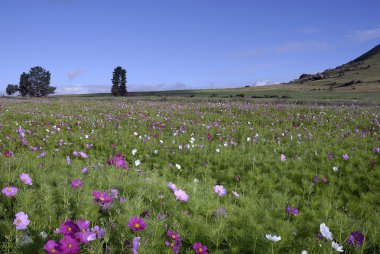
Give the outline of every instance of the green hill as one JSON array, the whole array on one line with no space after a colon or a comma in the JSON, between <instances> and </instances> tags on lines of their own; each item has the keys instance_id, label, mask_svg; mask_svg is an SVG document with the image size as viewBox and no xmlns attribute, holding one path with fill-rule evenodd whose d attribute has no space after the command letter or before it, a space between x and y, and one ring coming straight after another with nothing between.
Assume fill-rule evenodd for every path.
<instances>
[{"instance_id":1,"label":"green hill","mask_svg":"<svg viewBox=\"0 0 380 254\"><path fill-rule=\"evenodd\" d=\"M299 84L303 86L309 86L315 89L327 89L331 91L335 91L337 90L342 91L355 90L359 92L380 92L380 44L357 58L347 63L332 69L328 69L320 73L314 74L303 74L297 79L288 84Z\"/></svg>"}]
</instances>

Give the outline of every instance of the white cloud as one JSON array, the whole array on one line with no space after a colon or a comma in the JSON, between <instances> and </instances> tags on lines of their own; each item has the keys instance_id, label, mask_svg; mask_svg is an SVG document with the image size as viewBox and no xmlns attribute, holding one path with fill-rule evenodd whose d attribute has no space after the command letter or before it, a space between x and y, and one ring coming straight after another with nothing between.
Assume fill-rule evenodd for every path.
<instances>
[{"instance_id":1,"label":"white cloud","mask_svg":"<svg viewBox=\"0 0 380 254\"><path fill-rule=\"evenodd\" d=\"M57 86L56 93L57 94L82 94L101 93L110 93L110 86L92 85L69 85L67 86Z\"/></svg>"},{"instance_id":2,"label":"white cloud","mask_svg":"<svg viewBox=\"0 0 380 254\"><path fill-rule=\"evenodd\" d=\"M362 41L367 41L380 38L380 27L378 28L377 28L366 30L356 30L351 37L355 39L355 40Z\"/></svg>"}]
</instances>

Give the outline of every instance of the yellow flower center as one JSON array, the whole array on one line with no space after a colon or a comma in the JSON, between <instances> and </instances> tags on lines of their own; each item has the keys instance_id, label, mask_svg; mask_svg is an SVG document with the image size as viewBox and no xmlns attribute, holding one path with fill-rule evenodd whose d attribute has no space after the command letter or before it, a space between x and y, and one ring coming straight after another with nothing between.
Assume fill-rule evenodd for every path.
<instances>
[{"instance_id":1,"label":"yellow flower center","mask_svg":"<svg viewBox=\"0 0 380 254\"><path fill-rule=\"evenodd\" d=\"M137 223L135 223L134 226L135 228L139 228L141 226Z\"/></svg>"},{"instance_id":2,"label":"yellow flower center","mask_svg":"<svg viewBox=\"0 0 380 254\"><path fill-rule=\"evenodd\" d=\"M177 237L174 235L172 235L172 238L175 239Z\"/></svg>"},{"instance_id":3,"label":"yellow flower center","mask_svg":"<svg viewBox=\"0 0 380 254\"><path fill-rule=\"evenodd\" d=\"M7 192L11 192L11 188L7 188Z\"/></svg>"},{"instance_id":4,"label":"yellow flower center","mask_svg":"<svg viewBox=\"0 0 380 254\"><path fill-rule=\"evenodd\" d=\"M85 231L86 233L85 229L80 230L84 233Z\"/></svg>"},{"instance_id":5,"label":"yellow flower center","mask_svg":"<svg viewBox=\"0 0 380 254\"><path fill-rule=\"evenodd\" d=\"M50 252L52 253L55 253L56 250L53 248L53 250L52 248Z\"/></svg>"},{"instance_id":6,"label":"yellow flower center","mask_svg":"<svg viewBox=\"0 0 380 254\"><path fill-rule=\"evenodd\" d=\"M199 247L198 252L203 252L203 250L204 249L200 248Z\"/></svg>"},{"instance_id":7,"label":"yellow flower center","mask_svg":"<svg viewBox=\"0 0 380 254\"><path fill-rule=\"evenodd\" d=\"M68 231L71 231L73 229L70 227L68 227Z\"/></svg>"},{"instance_id":8,"label":"yellow flower center","mask_svg":"<svg viewBox=\"0 0 380 254\"><path fill-rule=\"evenodd\" d=\"M19 219L18 218L17 223L21 223L22 221L23 220Z\"/></svg>"},{"instance_id":9,"label":"yellow flower center","mask_svg":"<svg viewBox=\"0 0 380 254\"><path fill-rule=\"evenodd\" d=\"M100 197L99 200L104 201L104 197Z\"/></svg>"},{"instance_id":10,"label":"yellow flower center","mask_svg":"<svg viewBox=\"0 0 380 254\"><path fill-rule=\"evenodd\" d=\"M70 242L68 245L69 248L72 248L72 244Z\"/></svg>"}]
</instances>

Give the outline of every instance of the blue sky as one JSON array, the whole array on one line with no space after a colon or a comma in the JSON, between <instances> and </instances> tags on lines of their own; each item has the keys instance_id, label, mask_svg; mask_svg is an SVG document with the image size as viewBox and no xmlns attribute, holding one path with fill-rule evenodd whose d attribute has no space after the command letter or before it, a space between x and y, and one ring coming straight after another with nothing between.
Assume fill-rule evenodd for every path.
<instances>
[{"instance_id":1,"label":"blue sky","mask_svg":"<svg viewBox=\"0 0 380 254\"><path fill-rule=\"evenodd\" d=\"M238 87L249 85L259 85L289 81L304 73L314 73L349 61L380 43L380 0L322 0L314 1L296 0L292 1L214 0L107 0L14 0L2 2L0 10L0 94L4 92L8 83L18 83L20 74L35 66L41 66L52 73L51 85L57 86L57 93L110 92L112 70L119 65L127 70L128 91L180 89Z\"/></svg>"}]
</instances>

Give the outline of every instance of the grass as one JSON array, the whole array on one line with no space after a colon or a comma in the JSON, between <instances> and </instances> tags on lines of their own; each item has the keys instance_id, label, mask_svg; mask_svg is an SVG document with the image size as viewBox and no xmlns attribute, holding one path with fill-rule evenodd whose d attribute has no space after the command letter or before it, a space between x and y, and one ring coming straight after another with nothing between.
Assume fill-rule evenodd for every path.
<instances>
[{"instance_id":1,"label":"grass","mask_svg":"<svg viewBox=\"0 0 380 254\"><path fill-rule=\"evenodd\" d=\"M15 197L0 196L0 253L44 253L43 246L48 239L60 240L62 236L53 232L67 219L77 220L81 218L91 222L91 227L98 225L106 229L105 237L81 245L81 253L102 253L108 248L114 253L131 253L131 246L125 243L140 235L140 253L174 253L164 242L169 240L166 233L169 228L180 233L182 240L181 253L194 253L193 242L201 242L208 247L209 253L299 253L303 250L313 253L333 253L330 241L316 237L321 223L326 223L333 235L334 240L344 247L346 253L380 253L380 219L379 154L372 150L378 146L378 106L331 106L267 103L259 103L255 100L243 101L230 101L226 98L203 99L195 97L185 99L148 100L141 97L132 98L90 97L56 97L43 99L1 99L0 105L3 110L0 116L1 128L0 187L15 186L20 189ZM126 199L124 203L115 198L109 211L101 211L93 201L92 191L117 189L120 196ZM148 227L139 233L133 233L127 225L132 216L144 217ZM346 243L352 231L362 231L366 238L362 247L356 248ZM16 230L13 221L17 212L28 213L30 223L25 230ZM105 162L118 153L125 155L129 169L120 169ZM179 202L167 186L171 181L190 196L187 202ZM32 186L24 185L19 178L20 173L28 173L34 181ZM220 197L213 190L213 185L224 185L228 195ZM85 183L81 189L71 188L70 181L74 179L81 179ZM289 205L300 209L297 216L288 215L285 210ZM281 235L281 241L273 243L266 239L265 234ZM21 126L25 131L26 145L22 145L17 130ZM34 242L24 246L19 242L27 234ZM89 156L84 159L73 155L73 151L83 151ZM312 182L315 176L321 177L317 185ZM39 236L42 231L47 233L47 240ZM12 151L14 156L6 157L5 151ZM239 200L232 195L232 190L240 195ZM343 161L343 154L348 154L350 158ZM287 157L285 161L280 160L281 153ZM67 156L71 157L71 164L66 163ZM141 161L140 166L135 166L136 159ZM325 176L329 183L321 182ZM132 149L137 149L137 153L132 155ZM37 158L44 151L46 156ZM81 173L86 166L88 173ZM332 152L332 160L326 155ZM335 173L332 167L339 167ZM92 144L92 149L85 145Z\"/></svg>"}]
</instances>

